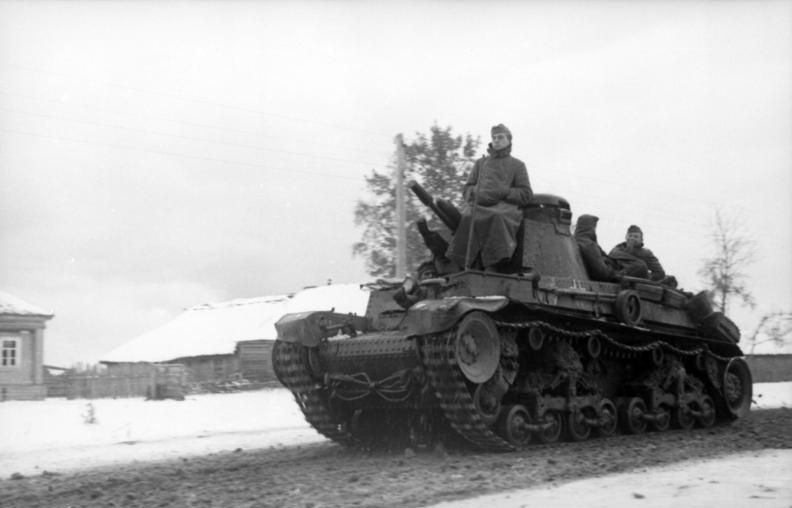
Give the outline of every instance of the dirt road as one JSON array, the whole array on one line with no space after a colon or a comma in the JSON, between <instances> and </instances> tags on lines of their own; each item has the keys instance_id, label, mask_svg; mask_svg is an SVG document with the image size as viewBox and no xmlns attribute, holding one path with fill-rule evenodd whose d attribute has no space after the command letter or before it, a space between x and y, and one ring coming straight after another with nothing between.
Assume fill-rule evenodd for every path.
<instances>
[{"instance_id":1,"label":"dirt road","mask_svg":"<svg viewBox=\"0 0 792 508\"><path fill-rule=\"evenodd\" d=\"M44 471L41 475L0 480L0 505L4 507L76 508L81 507L206 507L251 508L278 507L321 508L358 506L373 507L417 507L446 500L633 470L699 457L706 458L742 451L792 448L792 414L788 408L753 412L745 419L731 425L689 432L675 431L634 436L617 436L583 442L530 447L520 453L488 454L436 451L416 453L375 453L345 449L329 442L283 448L247 450L156 463L133 463L120 467L91 469L72 474L55 474Z\"/></svg>"}]
</instances>

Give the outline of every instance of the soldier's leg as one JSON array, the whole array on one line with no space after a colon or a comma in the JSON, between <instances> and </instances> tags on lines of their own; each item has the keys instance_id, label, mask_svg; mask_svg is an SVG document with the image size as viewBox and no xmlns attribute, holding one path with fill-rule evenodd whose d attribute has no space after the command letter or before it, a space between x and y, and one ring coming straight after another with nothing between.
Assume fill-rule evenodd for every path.
<instances>
[{"instance_id":1,"label":"soldier's leg","mask_svg":"<svg viewBox=\"0 0 792 508\"><path fill-rule=\"evenodd\" d=\"M624 264L624 275L633 277L644 278L648 279L649 275L649 272L647 264L644 261L636 259Z\"/></svg>"}]
</instances>

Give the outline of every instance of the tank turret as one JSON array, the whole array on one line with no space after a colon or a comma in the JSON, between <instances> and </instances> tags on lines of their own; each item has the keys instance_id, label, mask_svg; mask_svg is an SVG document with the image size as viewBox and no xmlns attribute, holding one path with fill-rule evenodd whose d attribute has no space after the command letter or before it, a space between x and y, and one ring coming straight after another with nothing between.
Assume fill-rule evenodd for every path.
<instances>
[{"instance_id":1,"label":"tank turret","mask_svg":"<svg viewBox=\"0 0 792 508\"><path fill-rule=\"evenodd\" d=\"M572 215L569 203L563 198L548 194L535 194L524 211L524 219L521 233L522 239L522 265L533 268L543 275L572 278L582 280L589 280L576 243L571 233L571 221Z\"/></svg>"}]
</instances>

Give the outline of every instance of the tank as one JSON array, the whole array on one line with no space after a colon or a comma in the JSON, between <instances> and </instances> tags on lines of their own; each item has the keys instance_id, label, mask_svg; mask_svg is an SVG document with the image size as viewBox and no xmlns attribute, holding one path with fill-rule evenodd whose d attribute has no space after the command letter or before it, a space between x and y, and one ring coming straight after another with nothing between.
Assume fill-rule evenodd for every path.
<instances>
[{"instance_id":1,"label":"tank","mask_svg":"<svg viewBox=\"0 0 792 508\"><path fill-rule=\"evenodd\" d=\"M578 441L621 433L631 434L712 426L745 416L751 407L752 377L738 344L740 331L725 315L715 311L706 293L696 295L650 280L626 277L617 283L594 281L588 275L571 230L572 211L565 198L537 193L525 210L511 274L468 270L446 273L438 268L444 237L418 224L435 259L421 266L419 279L371 284L366 315L341 314L328 310L283 315L276 325L278 336L271 355L277 378L292 392L307 421L325 437L348 446L428 447L440 443L462 444L486 451L510 451L535 442ZM415 183L412 190L453 230L459 225L459 213L446 202L436 202Z\"/></svg>"}]
</instances>

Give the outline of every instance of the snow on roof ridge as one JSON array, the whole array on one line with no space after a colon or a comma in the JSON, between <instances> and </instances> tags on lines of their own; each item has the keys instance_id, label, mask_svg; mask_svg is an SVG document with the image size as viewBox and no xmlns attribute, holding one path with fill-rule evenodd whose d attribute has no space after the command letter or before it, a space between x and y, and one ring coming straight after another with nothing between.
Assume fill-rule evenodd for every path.
<instances>
[{"instance_id":1,"label":"snow on roof ridge","mask_svg":"<svg viewBox=\"0 0 792 508\"><path fill-rule=\"evenodd\" d=\"M281 301L286 301L292 296L285 294L283 295L271 295L259 297L247 298L238 298L231 300L219 302L209 302L196 305L183 309L187 311L212 310L239 306L248 305L254 305L262 303L271 303Z\"/></svg>"},{"instance_id":2,"label":"snow on roof ridge","mask_svg":"<svg viewBox=\"0 0 792 508\"><path fill-rule=\"evenodd\" d=\"M0 314L31 315L42 316L50 318L54 316L54 313L32 304L20 298L0 290Z\"/></svg>"},{"instance_id":3,"label":"snow on roof ridge","mask_svg":"<svg viewBox=\"0 0 792 508\"><path fill-rule=\"evenodd\" d=\"M310 293L326 291L326 288L352 287L356 286L361 290L366 284L358 283L336 283L323 285L307 286L297 292L277 295L269 295L257 297L245 298L238 298L230 300L218 302L209 302L198 304L183 309L186 311L211 310L238 306L265 303L270 303L289 300L302 293Z\"/></svg>"},{"instance_id":4,"label":"snow on roof ridge","mask_svg":"<svg viewBox=\"0 0 792 508\"><path fill-rule=\"evenodd\" d=\"M274 323L288 313L334 309L338 312L364 314L368 303L369 290L357 284L333 284L298 291L293 295L273 295L254 298L240 298L223 302L206 303L188 308L168 322L128 341L102 357L101 362L138 362L143 361L158 362L187 357L223 354L233 354L238 342L249 340L276 340L277 334Z\"/></svg>"}]
</instances>

